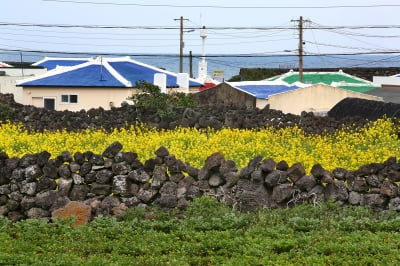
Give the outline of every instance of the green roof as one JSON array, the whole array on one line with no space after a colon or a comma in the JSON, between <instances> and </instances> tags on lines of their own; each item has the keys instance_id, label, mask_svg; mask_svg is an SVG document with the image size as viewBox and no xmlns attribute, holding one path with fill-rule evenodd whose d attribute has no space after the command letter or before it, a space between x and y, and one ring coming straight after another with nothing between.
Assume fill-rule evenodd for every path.
<instances>
[{"instance_id":1,"label":"green roof","mask_svg":"<svg viewBox=\"0 0 400 266\"><path fill-rule=\"evenodd\" d=\"M356 84L368 84L359 79L350 77L349 76L338 73L304 73L303 76L303 83L307 83L314 84L321 83L329 85L333 82L358 83ZM288 77L283 77L283 81L284 81L290 84L299 81L299 74L297 73L293 73L293 74L286 76Z\"/></svg>"},{"instance_id":2,"label":"green roof","mask_svg":"<svg viewBox=\"0 0 400 266\"><path fill-rule=\"evenodd\" d=\"M345 86L338 86L338 88L340 88L348 90L362 93L365 92L369 91L373 89L379 88L380 87L372 86L355 86L347 85Z\"/></svg>"}]
</instances>

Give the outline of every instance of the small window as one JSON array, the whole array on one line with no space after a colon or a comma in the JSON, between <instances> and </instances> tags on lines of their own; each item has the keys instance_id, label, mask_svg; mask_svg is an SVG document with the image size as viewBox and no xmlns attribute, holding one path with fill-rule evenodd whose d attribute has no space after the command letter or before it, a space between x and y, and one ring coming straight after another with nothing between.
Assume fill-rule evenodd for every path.
<instances>
[{"instance_id":1,"label":"small window","mask_svg":"<svg viewBox=\"0 0 400 266\"><path fill-rule=\"evenodd\" d=\"M78 95L74 94L62 94L61 97L61 103L62 103L66 104L71 103L75 104L78 103Z\"/></svg>"},{"instance_id":2,"label":"small window","mask_svg":"<svg viewBox=\"0 0 400 266\"><path fill-rule=\"evenodd\" d=\"M70 100L69 98L70 103L78 103L78 96L76 95L70 95Z\"/></svg>"}]
</instances>

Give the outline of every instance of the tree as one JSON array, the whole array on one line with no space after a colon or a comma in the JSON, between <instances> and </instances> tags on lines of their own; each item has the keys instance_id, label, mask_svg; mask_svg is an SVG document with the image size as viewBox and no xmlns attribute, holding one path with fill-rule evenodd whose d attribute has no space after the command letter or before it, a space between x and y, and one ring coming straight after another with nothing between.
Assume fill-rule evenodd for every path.
<instances>
[{"instance_id":1,"label":"tree","mask_svg":"<svg viewBox=\"0 0 400 266\"><path fill-rule=\"evenodd\" d=\"M131 96L129 99L132 100L135 106L141 108L149 109L157 114L161 118L174 118L176 115L176 107L195 107L196 105L194 98L191 94L186 95L185 93L179 92L169 93L171 94L162 93L160 88L153 84L149 83L145 81L136 82L136 87L140 92Z\"/></svg>"}]
</instances>

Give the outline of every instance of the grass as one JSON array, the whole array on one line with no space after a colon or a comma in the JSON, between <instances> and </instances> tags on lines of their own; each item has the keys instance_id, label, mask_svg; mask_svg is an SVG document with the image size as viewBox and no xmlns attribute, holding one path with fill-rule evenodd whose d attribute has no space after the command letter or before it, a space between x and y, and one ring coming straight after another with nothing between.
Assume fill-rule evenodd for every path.
<instances>
[{"instance_id":1,"label":"grass","mask_svg":"<svg viewBox=\"0 0 400 266\"><path fill-rule=\"evenodd\" d=\"M306 204L289 209L266 209L247 214L241 213L212 198L204 197L194 201L186 211L176 211L168 212L157 210L131 209L122 217L97 217L89 224L74 228L72 219L63 220L59 219L52 222L37 220L29 220L13 223L4 218L0 219L0 265L190 265L353 265L395 265L400 263L400 216L395 212L374 212L365 207L340 207L330 202L317 206Z\"/></svg>"}]
</instances>

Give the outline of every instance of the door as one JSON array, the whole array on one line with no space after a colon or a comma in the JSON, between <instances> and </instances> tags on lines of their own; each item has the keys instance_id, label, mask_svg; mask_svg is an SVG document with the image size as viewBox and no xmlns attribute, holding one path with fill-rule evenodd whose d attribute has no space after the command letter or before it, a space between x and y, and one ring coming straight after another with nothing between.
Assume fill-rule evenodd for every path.
<instances>
[{"instance_id":1,"label":"door","mask_svg":"<svg viewBox=\"0 0 400 266\"><path fill-rule=\"evenodd\" d=\"M50 110L55 110L55 98L46 98L42 99L44 100L44 108Z\"/></svg>"}]
</instances>

